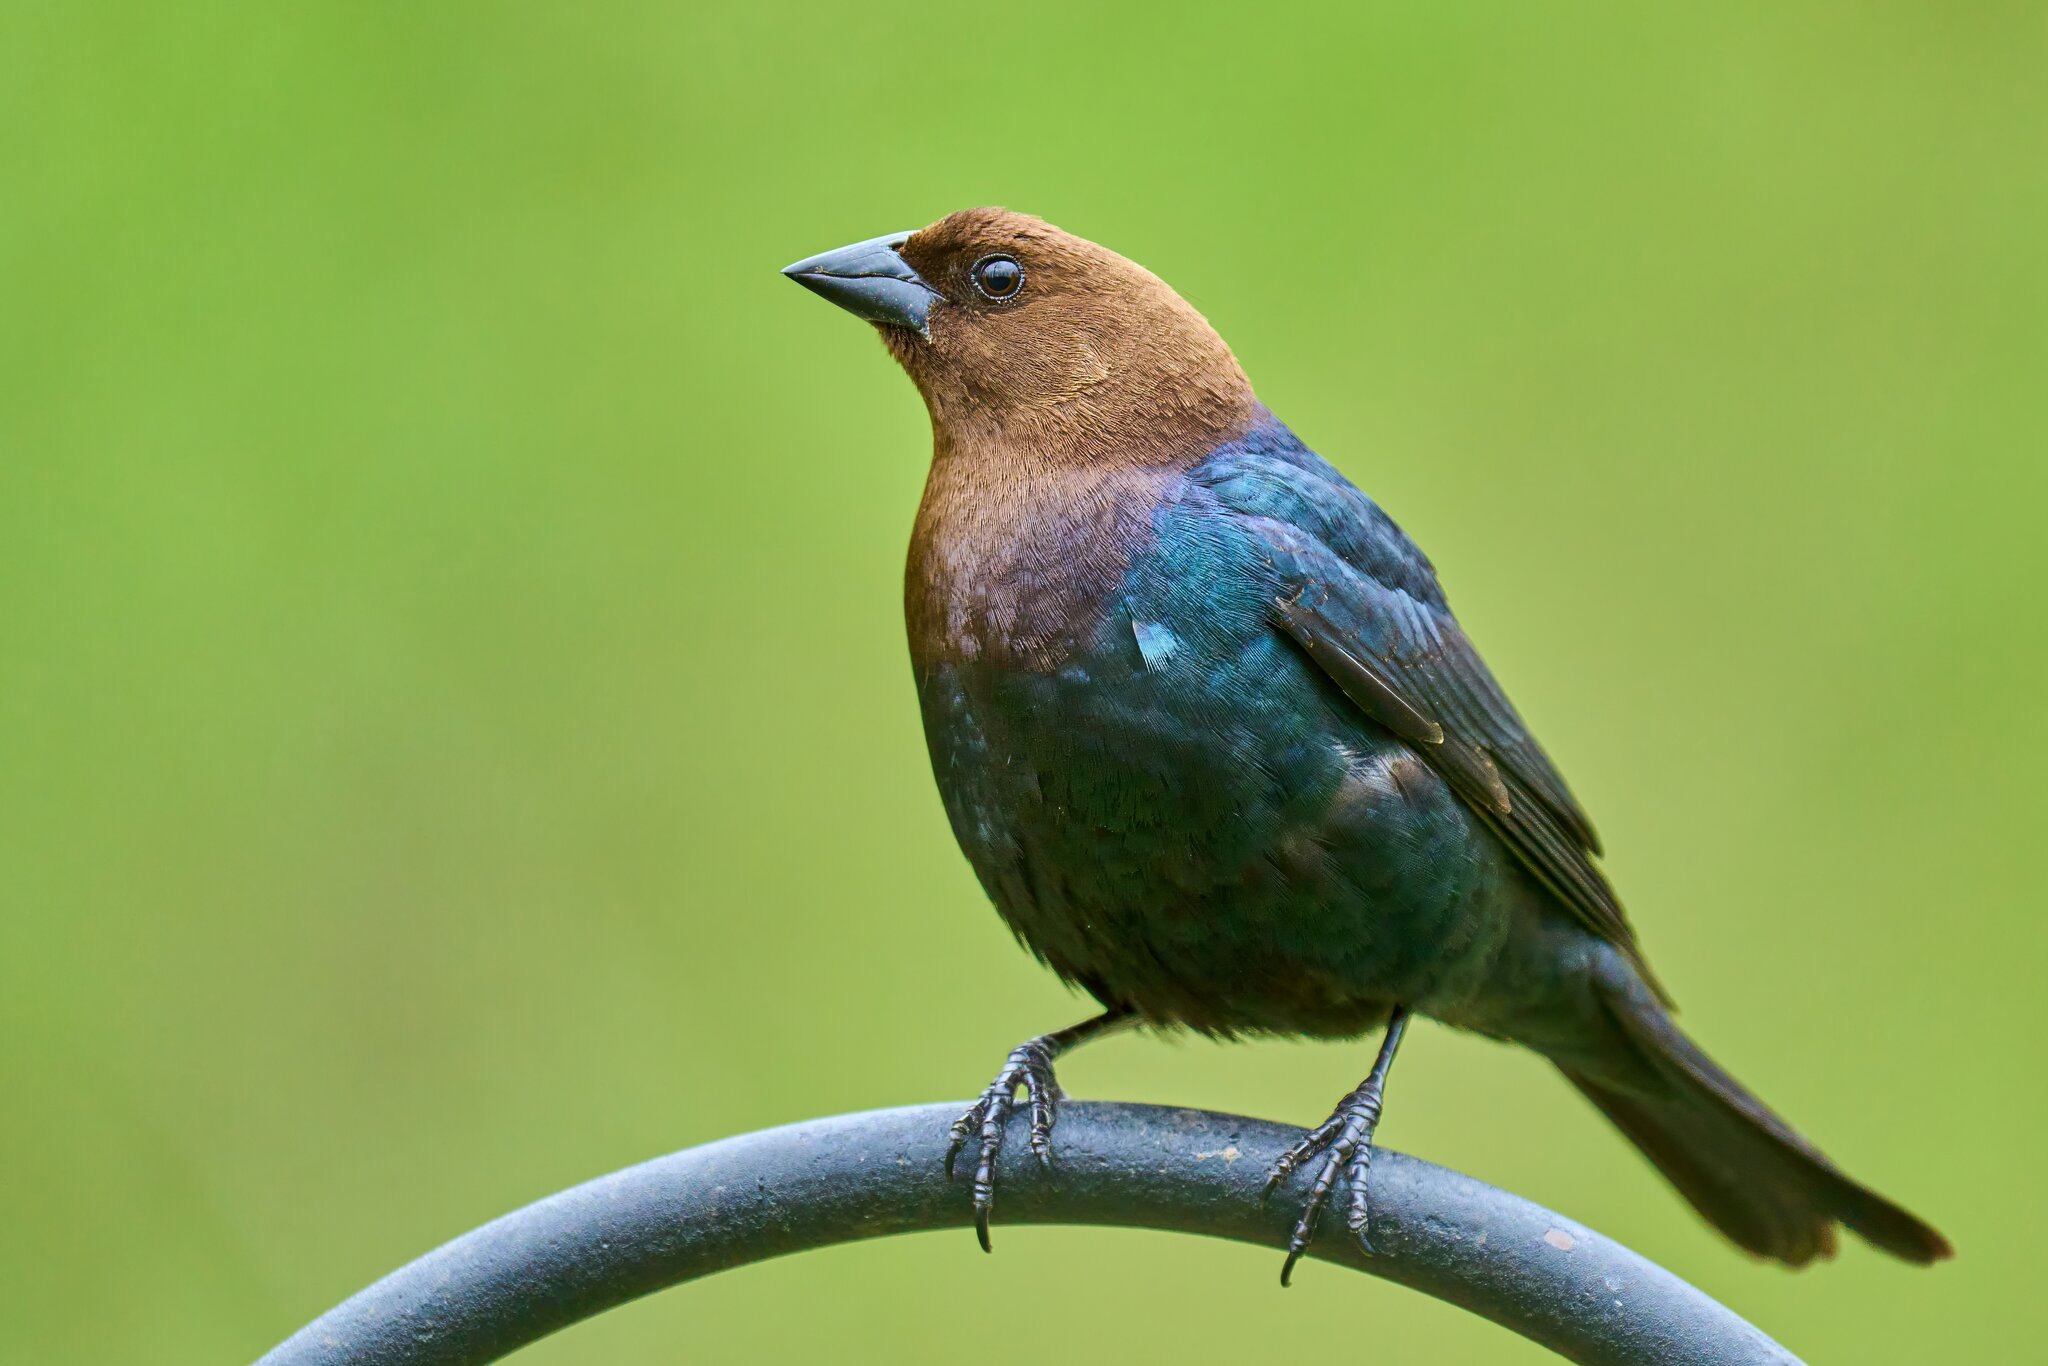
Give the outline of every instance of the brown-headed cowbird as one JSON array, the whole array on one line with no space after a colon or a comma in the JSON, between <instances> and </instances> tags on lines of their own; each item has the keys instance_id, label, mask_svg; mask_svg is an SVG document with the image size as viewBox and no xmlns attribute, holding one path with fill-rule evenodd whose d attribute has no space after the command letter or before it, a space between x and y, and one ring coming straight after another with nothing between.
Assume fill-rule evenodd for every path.
<instances>
[{"instance_id":1,"label":"brown-headed cowbird","mask_svg":"<svg viewBox=\"0 0 2048 1366\"><path fill-rule=\"evenodd\" d=\"M1134 263L1031 217L982 208L796 263L786 274L874 324L929 406L935 449L908 560L909 642L932 763L956 837L1005 920L1032 953L1105 1007L1097 1018L1022 1044L952 1131L949 1156L976 1142L973 1202L984 1248L1005 1121L1020 1089L1029 1100L1031 1148L1047 1156L1058 1093L1052 1061L1075 1044L1133 1022L1208 1034L1346 1037L1385 1028L1372 1072L1270 1174L1316 1166L1282 1273L1283 1283L1341 1180L1351 1232L1366 1237L1369 1151L1391 1062L1411 1012L1536 1049L1613 1121L1711 1222L1744 1249L1794 1265L1832 1253L1839 1223L1893 1255L1924 1264L1951 1252L1936 1230L1848 1177L1681 1034L1605 875L1592 825L1451 614L1430 563L1388 516L1261 405L1225 342L1170 287Z\"/></svg>"}]
</instances>

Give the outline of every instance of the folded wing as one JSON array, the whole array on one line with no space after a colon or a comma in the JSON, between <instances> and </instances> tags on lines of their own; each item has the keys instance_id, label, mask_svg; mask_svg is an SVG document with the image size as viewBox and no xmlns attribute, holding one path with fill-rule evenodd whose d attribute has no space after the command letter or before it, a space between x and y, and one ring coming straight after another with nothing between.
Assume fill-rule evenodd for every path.
<instances>
[{"instance_id":1,"label":"folded wing","mask_svg":"<svg viewBox=\"0 0 2048 1366\"><path fill-rule=\"evenodd\" d=\"M1409 743L1578 920L1626 952L1653 985L1622 907L1594 860L1600 845L1591 823L1451 614L1427 560L1382 511L1326 463L1299 447L1279 452L1236 452L1202 472L1205 483L1267 547L1284 588L1271 605L1272 619L1368 718Z\"/></svg>"}]
</instances>

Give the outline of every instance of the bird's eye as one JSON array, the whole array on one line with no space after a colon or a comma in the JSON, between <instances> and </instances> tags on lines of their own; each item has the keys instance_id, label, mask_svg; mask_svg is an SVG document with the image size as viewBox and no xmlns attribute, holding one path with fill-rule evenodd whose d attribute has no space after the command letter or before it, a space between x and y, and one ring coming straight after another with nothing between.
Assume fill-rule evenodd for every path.
<instances>
[{"instance_id":1,"label":"bird's eye","mask_svg":"<svg viewBox=\"0 0 2048 1366\"><path fill-rule=\"evenodd\" d=\"M977 289L991 300L1005 300L1013 297L1021 290L1024 274L1020 263L1011 256L998 254L985 257L976 262L971 273Z\"/></svg>"}]
</instances>

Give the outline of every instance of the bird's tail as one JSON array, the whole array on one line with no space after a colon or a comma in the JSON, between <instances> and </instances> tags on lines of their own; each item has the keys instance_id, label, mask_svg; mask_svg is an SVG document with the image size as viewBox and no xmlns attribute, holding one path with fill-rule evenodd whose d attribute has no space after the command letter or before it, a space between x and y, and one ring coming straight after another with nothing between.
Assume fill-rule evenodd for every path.
<instances>
[{"instance_id":1,"label":"bird's tail","mask_svg":"<svg viewBox=\"0 0 2048 1366\"><path fill-rule=\"evenodd\" d=\"M1581 1067L1585 1054L1556 1060L1567 1077L1627 1135L1707 1220L1747 1251L1795 1266L1834 1254L1836 1223L1844 1225L1875 1246L1910 1262L1927 1264L1953 1255L1943 1235L1902 1208L1852 1180L1715 1063L1675 1026L1662 1004L1629 973L1627 982L1608 981L1598 989L1602 1011L1634 1055L1627 1066Z\"/></svg>"}]
</instances>

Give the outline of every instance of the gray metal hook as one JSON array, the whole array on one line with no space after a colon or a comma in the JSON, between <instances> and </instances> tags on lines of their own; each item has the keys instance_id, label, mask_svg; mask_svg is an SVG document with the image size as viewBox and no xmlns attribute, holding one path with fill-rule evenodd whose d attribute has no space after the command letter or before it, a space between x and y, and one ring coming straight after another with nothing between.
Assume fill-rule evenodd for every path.
<instances>
[{"instance_id":1,"label":"gray metal hook","mask_svg":"<svg viewBox=\"0 0 2048 1366\"><path fill-rule=\"evenodd\" d=\"M651 1161L562 1192L472 1231L400 1269L317 1319L261 1359L257 1366L473 1366L641 1295L734 1267L841 1242L970 1224L965 1188L945 1181L939 1159L957 1106L933 1105L819 1119L719 1141ZM1417 1159L1382 1150L1371 1173L1373 1256L1332 1226L1310 1248L1309 1257L1368 1272L1465 1308L1586 1366L1799 1366L1798 1360L1727 1308L1624 1247L1514 1195ZM1072 1103L1062 1108L1055 1166L1047 1173L1027 1158L1019 1115L1001 1188L998 1223L1132 1225L1283 1247L1295 1212L1290 1201L1259 1199L1266 1166L1298 1136L1296 1128L1216 1113L1133 1104Z\"/></svg>"}]
</instances>

